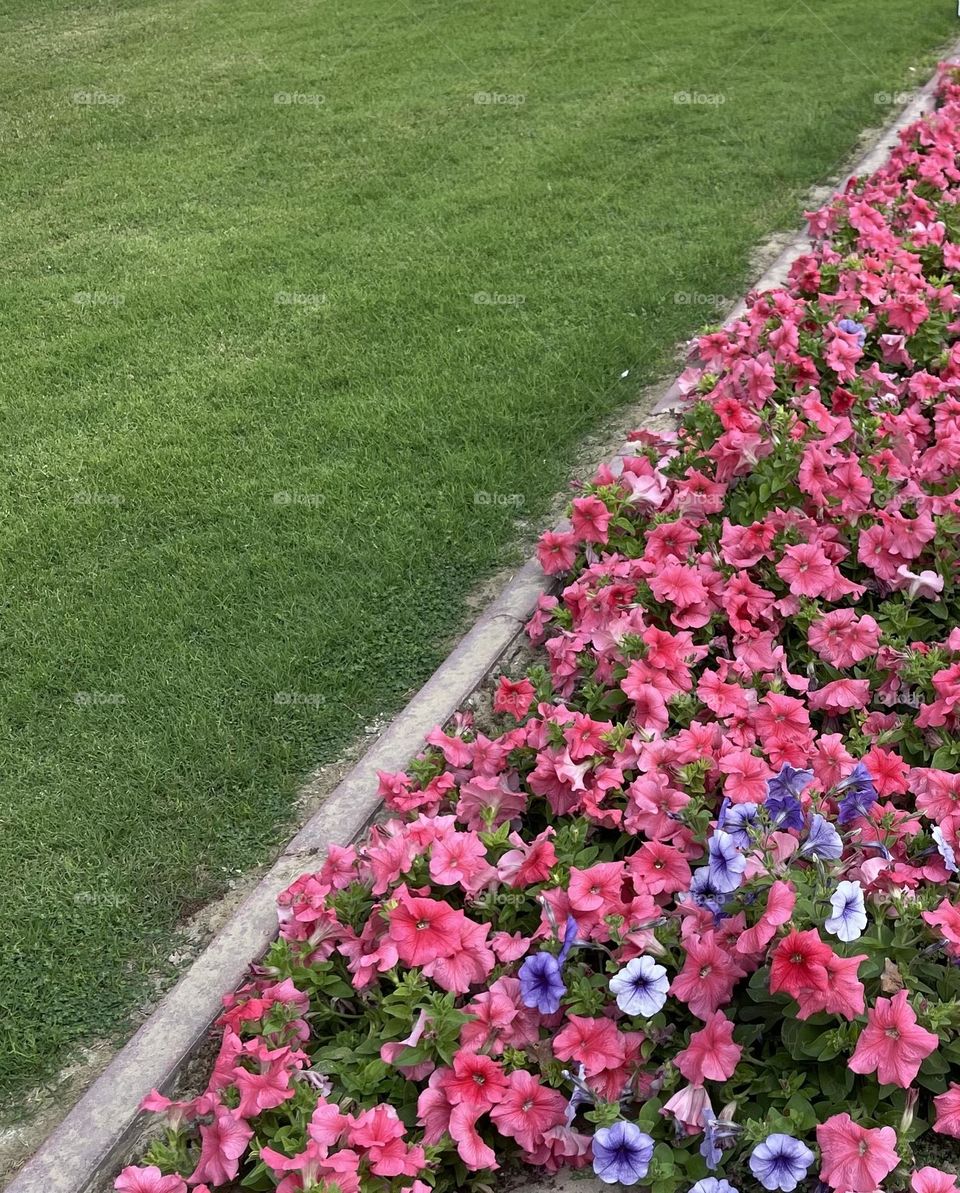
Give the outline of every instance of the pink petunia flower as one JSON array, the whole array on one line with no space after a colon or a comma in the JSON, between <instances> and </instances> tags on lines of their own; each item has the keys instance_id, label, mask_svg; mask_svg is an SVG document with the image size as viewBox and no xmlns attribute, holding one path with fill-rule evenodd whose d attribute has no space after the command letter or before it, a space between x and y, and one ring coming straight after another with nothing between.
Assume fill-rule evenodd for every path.
<instances>
[{"instance_id":1,"label":"pink petunia flower","mask_svg":"<svg viewBox=\"0 0 960 1193\"><path fill-rule=\"evenodd\" d=\"M672 1116L677 1126L682 1127L687 1135L695 1135L702 1131L705 1114L712 1117L713 1111L708 1093L702 1085L691 1084L683 1087L664 1104L660 1112L663 1116Z\"/></svg>"},{"instance_id":2,"label":"pink petunia flower","mask_svg":"<svg viewBox=\"0 0 960 1193\"><path fill-rule=\"evenodd\" d=\"M594 495L574 499L572 503L571 523L574 535L583 542L605 544L608 540L608 530L611 514L602 499Z\"/></svg>"},{"instance_id":3,"label":"pink petunia flower","mask_svg":"<svg viewBox=\"0 0 960 1193\"><path fill-rule=\"evenodd\" d=\"M253 1135L253 1129L233 1111L221 1109L216 1114L211 1124L200 1126L201 1154L195 1170L187 1179L190 1184L205 1182L215 1186L226 1184L234 1180L239 1170L239 1161Z\"/></svg>"},{"instance_id":4,"label":"pink petunia flower","mask_svg":"<svg viewBox=\"0 0 960 1193\"><path fill-rule=\"evenodd\" d=\"M388 936L396 947L400 961L407 965L419 967L443 957L449 956L459 936L458 929L462 913L454 910L445 901L411 896L405 891L398 904L390 914Z\"/></svg>"},{"instance_id":5,"label":"pink petunia flower","mask_svg":"<svg viewBox=\"0 0 960 1193\"><path fill-rule=\"evenodd\" d=\"M821 1151L821 1166L820 1179L834 1189L849 1193L873 1193L887 1175L897 1167L899 1160L896 1150L897 1135L890 1126L872 1129L866 1128L852 1120L848 1113L832 1115L816 1129L817 1140Z\"/></svg>"},{"instance_id":6,"label":"pink petunia flower","mask_svg":"<svg viewBox=\"0 0 960 1193\"><path fill-rule=\"evenodd\" d=\"M746 975L746 971L732 955L729 949L721 947L714 932L708 931L701 936L688 938L684 941L686 955L683 968L671 984L670 993L686 1004L694 1015L705 1021L717 1010L729 1002L737 981Z\"/></svg>"},{"instance_id":7,"label":"pink petunia flower","mask_svg":"<svg viewBox=\"0 0 960 1193\"><path fill-rule=\"evenodd\" d=\"M518 721L522 720L527 714L535 696L535 689L530 680L525 678L518 681L511 681L507 676L501 676L494 696L493 707L496 713L507 713L513 716Z\"/></svg>"},{"instance_id":8,"label":"pink petunia flower","mask_svg":"<svg viewBox=\"0 0 960 1193\"><path fill-rule=\"evenodd\" d=\"M957 1193L957 1174L950 1173L928 1166L915 1171L910 1176L910 1186L913 1193Z\"/></svg>"},{"instance_id":9,"label":"pink petunia flower","mask_svg":"<svg viewBox=\"0 0 960 1193\"><path fill-rule=\"evenodd\" d=\"M947 1091L934 1097L936 1116L933 1128L936 1132L956 1138L960 1138L960 1084L952 1081Z\"/></svg>"},{"instance_id":10,"label":"pink petunia flower","mask_svg":"<svg viewBox=\"0 0 960 1193\"><path fill-rule=\"evenodd\" d=\"M691 869L683 854L675 847L659 841L647 841L626 861L627 869L637 889L655 895L666 893L670 894L689 889Z\"/></svg>"},{"instance_id":11,"label":"pink petunia flower","mask_svg":"<svg viewBox=\"0 0 960 1193\"><path fill-rule=\"evenodd\" d=\"M686 1079L694 1084L702 1084L704 1080L725 1081L732 1077L742 1053L742 1047L732 1042L734 1023L719 1009L706 1022L703 1028L693 1033L686 1048L675 1054L674 1063Z\"/></svg>"},{"instance_id":12,"label":"pink petunia flower","mask_svg":"<svg viewBox=\"0 0 960 1193\"><path fill-rule=\"evenodd\" d=\"M859 1037L848 1067L854 1072L862 1074L876 1073L881 1084L894 1084L907 1089L915 1079L924 1059L937 1049L939 1037L918 1025L914 1010L907 1001L907 990L900 990L890 999L880 997L867 1014L867 1024Z\"/></svg>"},{"instance_id":13,"label":"pink petunia flower","mask_svg":"<svg viewBox=\"0 0 960 1193\"><path fill-rule=\"evenodd\" d=\"M557 1059L567 1061L572 1060L584 1066L584 1071L589 1077L607 1069L616 1069L622 1065L626 1054L626 1040L611 1019L591 1018L570 1014L564 1027L553 1039L552 1048Z\"/></svg>"},{"instance_id":14,"label":"pink petunia flower","mask_svg":"<svg viewBox=\"0 0 960 1193\"><path fill-rule=\"evenodd\" d=\"M791 883L777 879L771 886L767 894L766 904L756 924L738 935L734 946L737 953L744 954L758 953L772 940L776 933L776 929L786 923L792 914L796 901L796 891Z\"/></svg>"},{"instance_id":15,"label":"pink petunia flower","mask_svg":"<svg viewBox=\"0 0 960 1193\"><path fill-rule=\"evenodd\" d=\"M546 531L541 536L536 551L542 569L546 575L553 575L568 571L573 567L577 553L577 540L573 533L566 531Z\"/></svg>"},{"instance_id":16,"label":"pink petunia flower","mask_svg":"<svg viewBox=\"0 0 960 1193\"><path fill-rule=\"evenodd\" d=\"M821 597L833 584L836 576L834 567L819 544L802 543L785 547L783 557L776 567L777 574L788 584L791 593L796 596L804 596L814 598Z\"/></svg>"},{"instance_id":17,"label":"pink petunia flower","mask_svg":"<svg viewBox=\"0 0 960 1193\"><path fill-rule=\"evenodd\" d=\"M186 1193L187 1187L182 1177L177 1174L164 1175L157 1166L127 1166L116 1179L113 1187L120 1193Z\"/></svg>"}]
</instances>

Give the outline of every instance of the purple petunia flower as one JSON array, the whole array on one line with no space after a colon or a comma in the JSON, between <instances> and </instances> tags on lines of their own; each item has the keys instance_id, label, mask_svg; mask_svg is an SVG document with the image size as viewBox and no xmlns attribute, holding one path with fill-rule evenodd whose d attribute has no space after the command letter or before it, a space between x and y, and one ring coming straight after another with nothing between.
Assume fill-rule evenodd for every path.
<instances>
[{"instance_id":1,"label":"purple petunia flower","mask_svg":"<svg viewBox=\"0 0 960 1193\"><path fill-rule=\"evenodd\" d=\"M654 1140L635 1124L619 1120L611 1126L597 1129L593 1137L593 1171L603 1183L630 1185L636 1184L646 1176L654 1148Z\"/></svg>"},{"instance_id":2,"label":"purple petunia flower","mask_svg":"<svg viewBox=\"0 0 960 1193\"><path fill-rule=\"evenodd\" d=\"M576 942L578 927L576 920L573 916L568 915L561 950L557 957L558 965L562 967L570 951Z\"/></svg>"},{"instance_id":3,"label":"purple petunia flower","mask_svg":"<svg viewBox=\"0 0 960 1193\"><path fill-rule=\"evenodd\" d=\"M815 813L812 817L807 837L798 852L798 856L818 858L825 860L835 860L840 858L843 851L842 839L834 826L819 813Z\"/></svg>"},{"instance_id":4,"label":"purple petunia flower","mask_svg":"<svg viewBox=\"0 0 960 1193\"><path fill-rule=\"evenodd\" d=\"M746 866L746 859L731 836L722 830L717 829L708 841L708 868L711 885L719 891L725 893L731 892L740 886Z\"/></svg>"},{"instance_id":5,"label":"purple petunia flower","mask_svg":"<svg viewBox=\"0 0 960 1193\"><path fill-rule=\"evenodd\" d=\"M709 867L703 866L695 871L692 878L690 890L690 896L697 906L705 908L712 912L715 918L722 917L723 909L729 895L715 886L712 879Z\"/></svg>"},{"instance_id":6,"label":"purple petunia flower","mask_svg":"<svg viewBox=\"0 0 960 1193\"><path fill-rule=\"evenodd\" d=\"M785 763L779 773L767 780L767 799L774 798L781 798L788 795L798 798L814 778L812 769L797 769Z\"/></svg>"},{"instance_id":7,"label":"purple petunia flower","mask_svg":"<svg viewBox=\"0 0 960 1193\"><path fill-rule=\"evenodd\" d=\"M866 767L861 763L857 763L851 774L836 787L836 791L845 793L839 801L838 821L842 825L866 815L877 799L877 793L870 774Z\"/></svg>"},{"instance_id":8,"label":"purple petunia flower","mask_svg":"<svg viewBox=\"0 0 960 1193\"><path fill-rule=\"evenodd\" d=\"M542 951L526 958L519 971L519 978L521 990L521 1000L526 1007L539 1010L543 1014L552 1014L559 1010L562 998L567 989L562 977L558 959L548 952Z\"/></svg>"},{"instance_id":9,"label":"purple petunia flower","mask_svg":"<svg viewBox=\"0 0 960 1193\"><path fill-rule=\"evenodd\" d=\"M863 348L866 338L866 329L864 325L849 318L844 318L838 322L837 327L841 330L849 334L853 334L857 336L859 346Z\"/></svg>"},{"instance_id":10,"label":"purple petunia flower","mask_svg":"<svg viewBox=\"0 0 960 1193\"><path fill-rule=\"evenodd\" d=\"M737 1189L731 1185L726 1180L713 1177L706 1177L696 1182L687 1193L738 1193Z\"/></svg>"},{"instance_id":11,"label":"purple petunia flower","mask_svg":"<svg viewBox=\"0 0 960 1193\"><path fill-rule=\"evenodd\" d=\"M776 829L799 829L803 827L804 819L802 808L798 797L813 779L813 770L798 770L786 763L778 774L767 780L767 793L764 804Z\"/></svg>"},{"instance_id":12,"label":"purple petunia flower","mask_svg":"<svg viewBox=\"0 0 960 1193\"><path fill-rule=\"evenodd\" d=\"M545 950L526 958L518 974L521 986L521 999L526 1007L538 1009L542 1014L552 1014L559 1009L561 1000L567 989L562 977L562 968L571 949L575 945L578 927L575 918L568 915L561 950L556 957ZM558 926L551 918L551 923L555 932Z\"/></svg>"},{"instance_id":13,"label":"purple petunia flower","mask_svg":"<svg viewBox=\"0 0 960 1193\"><path fill-rule=\"evenodd\" d=\"M758 804L751 802L733 804L726 798L722 803L718 819L718 828L728 834L739 848L748 848L751 843L749 828L758 824Z\"/></svg>"},{"instance_id":14,"label":"purple petunia flower","mask_svg":"<svg viewBox=\"0 0 960 1193\"><path fill-rule=\"evenodd\" d=\"M779 830L802 829L804 824L804 818L802 806L797 798L789 793L781 796L768 796L763 804L769 813L774 828Z\"/></svg>"},{"instance_id":15,"label":"purple petunia flower","mask_svg":"<svg viewBox=\"0 0 960 1193\"><path fill-rule=\"evenodd\" d=\"M708 1102L701 1115L701 1124L705 1135L699 1149L700 1154L704 1159L709 1170L714 1170L720 1162L724 1143L735 1139L743 1128L723 1116L727 1111L721 1112L721 1117L716 1117Z\"/></svg>"},{"instance_id":16,"label":"purple petunia flower","mask_svg":"<svg viewBox=\"0 0 960 1193\"><path fill-rule=\"evenodd\" d=\"M776 1133L770 1135L755 1147L749 1158L749 1168L767 1191L780 1190L784 1193L791 1193L800 1181L805 1179L808 1169L815 1159L813 1152L802 1143L790 1135Z\"/></svg>"}]
</instances>

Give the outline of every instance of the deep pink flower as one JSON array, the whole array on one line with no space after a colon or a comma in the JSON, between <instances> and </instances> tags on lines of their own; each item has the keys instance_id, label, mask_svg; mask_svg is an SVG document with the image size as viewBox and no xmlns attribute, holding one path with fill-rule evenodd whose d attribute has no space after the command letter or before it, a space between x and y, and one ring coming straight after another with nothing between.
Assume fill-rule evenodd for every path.
<instances>
[{"instance_id":1,"label":"deep pink flower","mask_svg":"<svg viewBox=\"0 0 960 1193\"><path fill-rule=\"evenodd\" d=\"M643 843L637 851L626 860L627 869L637 888L645 890L651 895L670 894L689 889L691 869L683 854L675 847L659 841L648 841Z\"/></svg>"},{"instance_id":2,"label":"deep pink flower","mask_svg":"<svg viewBox=\"0 0 960 1193\"><path fill-rule=\"evenodd\" d=\"M548 576L568 571L573 567L577 552L577 541L575 535L566 531L547 531L542 534L537 547L537 555L542 569Z\"/></svg>"},{"instance_id":3,"label":"deep pink flower","mask_svg":"<svg viewBox=\"0 0 960 1193\"><path fill-rule=\"evenodd\" d=\"M802 543L784 548L784 556L776 568L777 573L789 586L790 590L794 595L814 598L822 596L834 583L835 570L821 547L816 544Z\"/></svg>"},{"instance_id":4,"label":"deep pink flower","mask_svg":"<svg viewBox=\"0 0 960 1193\"><path fill-rule=\"evenodd\" d=\"M574 535L583 542L605 544L608 539L608 530L611 514L602 499L594 495L574 499L572 503L571 523Z\"/></svg>"},{"instance_id":5,"label":"deep pink flower","mask_svg":"<svg viewBox=\"0 0 960 1193\"><path fill-rule=\"evenodd\" d=\"M507 1082L500 1065L487 1056L476 1053L461 1051L454 1057L452 1073L446 1077L443 1087L452 1105L463 1105L477 1116L485 1112L502 1099L507 1087Z\"/></svg>"},{"instance_id":6,"label":"deep pink flower","mask_svg":"<svg viewBox=\"0 0 960 1193\"><path fill-rule=\"evenodd\" d=\"M388 936L396 947L399 958L406 965L419 967L443 957L449 956L459 939L458 929L462 914L443 901L404 894L390 914Z\"/></svg>"},{"instance_id":7,"label":"deep pink flower","mask_svg":"<svg viewBox=\"0 0 960 1193\"><path fill-rule=\"evenodd\" d=\"M520 1069L511 1073L508 1078L508 1089L501 1100L490 1112L490 1116L501 1134L515 1139L524 1151L531 1151L541 1142L546 1131L563 1123L565 1119L567 1100L560 1092L543 1086L530 1072Z\"/></svg>"},{"instance_id":8,"label":"deep pink flower","mask_svg":"<svg viewBox=\"0 0 960 1193\"><path fill-rule=\"evenodd\" d=\"M771 960L770 993L784 992L802 1003L808 991L825 991L828 984L827 966L834 953L830 946L821 941L818 932L814 929L806 931L792 931L778 943Z\"/></svg>"},{"instance_id":9,"label":"deep pink flower","mask_svg":"<svg viewBox=\"0 0 960 1193\"><path fill-rule=\"evenodd\" d=\"M738 935L734 946L737 952L743 954L757 953L767 945L776 934L776 930L790 919L796 902L796 891L791 883L779 879L772 883L767 895L766 904L756 924Z\"/></svg>"},{"instance_id":10,"label":"deep pink flower","mask_svg":"<svg viewBox=\"0 0 960 1193\"><path fill-rule=\"evenodd\" d=\"M236 1112L244 1119L255 1117L264 1111L278 1106L293 1096L294 1091L291 1085L291 1072L289 1068L281 1064L268 1065L265 1071L253 1073L239 1066L235 1070L233 1082L240 1092L240 1102Z\"/></svg>"},{"instance_id":11,"label":"deep pink flower","mask_svg":"<svg viewBox=\"0 0 960 1193\"><path fill-rule=\"evenodd\" d=\"M626 1040L611 1019L591 1018L570 1014L564 1027L552 1040L553 1054L560 1060L572 1060L584 1066L585 1073L590 1077L606 1069L616 1069L622 1065L626 1054Z\"/></svg>"},{"instance_id":12,"label":"deep pink flower","mask_svg":"<svg viewBox=\"0 0 960 1193\"><path fill-rule=\"evenodd\" d=\"M523 719L529 710L535 696L535 690L533 684L527 678L517 681L511 681L505 676L501 676L494 696L493 707L496 713L509 713L518 721Z\"/></svg>"},{"instance_id":13,"label":"deep pink flower","mask_svg":"<svg viewBox=\"0 0 960 1193\"><path fill-rule=\"evenodd\" d=\"M848 957L840 957L832 953L826 964L827 984L824 989L806 989L796 1018L806 1020L813 1014L825 1011L831 1014L838 1014L851 1021L864 1013L865 1005L865 993L863 985L857 975L859 967L868 957L867 953Z\"/></svg>"}]
</instances>

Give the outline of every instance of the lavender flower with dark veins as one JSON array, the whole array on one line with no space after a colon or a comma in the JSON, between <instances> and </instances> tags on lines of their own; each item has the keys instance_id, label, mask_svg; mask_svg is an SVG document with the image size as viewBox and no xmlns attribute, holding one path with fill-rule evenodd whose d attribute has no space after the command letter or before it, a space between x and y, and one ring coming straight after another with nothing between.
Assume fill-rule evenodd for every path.
<instances>
[{"instance_id":1,"label":"lavender flower with dark veins","mask_svg":"<svg viewBox=\"0 0 960 1193\"><path fill-rule=\"evenodd\" d=\"M712 886L722 893L732 892L740 886L746 866L746 859L731 835L719 829L713 833L708 842L708 869Z\"/></svg>"},{"instance_id":2,"label":"lavender flower with dark veins","mask_svg":"<svg viewBox=\"0 0 960 1193\"><path fill-rule=\"evenodd\" d=\"M619 1119L610 1127L597 1129L593 1137L593 1171L606 1184L635 1185L647 1175L654 1148L654 1140L636 1125Z\"/></svg>"},{"instance_id":3,"label":"lavender flower with dark veins","mask_svg":"<svg viewBox=\"0 0 960 1193\"><path fill-rule=\"evenodd\" d=\"M754 1148L749 1160L749 1168L767 1191L779 1190L783 1193L792 1193L800 1181L805 1179L808 1169L815 1159L814 1153L802 1143L790 1135L773 1133Z\"/></svg>"},{"instance_id":4,"label":"lavender flower with dark veins","mask_svg":"<svg viewBox=\"0 0 960 1193\"><path fill-rule=\"evenodd\" d=\"M798 852L798 856L816 858L823 860L836 860L841 857L843 850L842 839L834 826L820 813L816 813L812 816L807 837Z\"/></svg>"},{"instance_id":5,"label":"lavender flower with dark veins","mask_svg":"<svg viewBox=\"0 0 960 1193\"><path fill-rule=\"evenodd\" d=\"M718 817L718 828L728 834L739 848L745 849L751 845L750 829L758 824L758 804L751 802L732 804L728 799L724 799Z\"/></svg>"},{"instance_id":6,"label":"lavender flower with dark veins","mask_svg":"<svg viewBox=\"0 0 960 1193\"><path fill-rule=\"evenodd\" d=\"M690 889L690 895L697 906L705 908L713 913L715 919L719 920L724 914L724 906L727 901L727 894L717 888L712 879L709 867L704 866L694 872Z\"/></svg>"}]
</instances>

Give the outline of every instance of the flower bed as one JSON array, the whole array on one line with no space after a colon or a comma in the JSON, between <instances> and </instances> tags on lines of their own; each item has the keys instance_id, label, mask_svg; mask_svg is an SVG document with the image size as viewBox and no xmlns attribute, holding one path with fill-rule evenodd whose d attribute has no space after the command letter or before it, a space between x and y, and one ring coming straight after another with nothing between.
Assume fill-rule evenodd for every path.
<instances>
[{"instance_id":1,"label":"flower bed","mask_svg":"<svg viewBox=\"0 0 960 1193\"><path fill-rule=\"evenodd\" d=\"M691 404L675 436L638 433L620 476L604 468L572 502L570 531L544 534L538 551L545 571L565 577L561 596L544 598L528 629L544 660L520 680L500 679L486 733L466 713L433 734L406 773L381 775L381 793L392 815L358 848L338 848L280 897L280 938L240 992L226 997L220 1051L206 1092L186 1104L152 1095L145 1105L168 1116L166 1136L116 1181L122 1193L201 1193L235 1183L252 1190L388 1193L489 1189L491 1170L518 1160L550 1173L568 1167L657 1192L731 1193L726 1177L786 1193L816 1178L838 1193L869 1193L880 1186L946 1193L955 1177L914 1163L914 1145L927 1131L960 1138L960 901L955 853L960 822L960 301L950 282L960 267L960 69L943 68L937 113L907 130L884 168L810 217L817 248L794 264L787 287L754 297L742 319L697 341L701 365L681 378Z\"/></svg>"}]
</instances>

